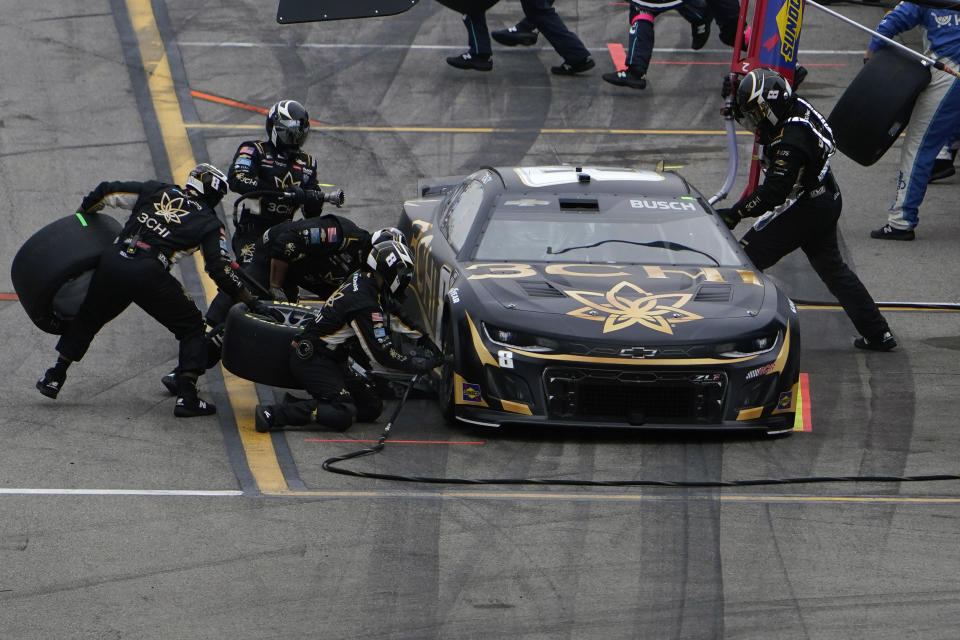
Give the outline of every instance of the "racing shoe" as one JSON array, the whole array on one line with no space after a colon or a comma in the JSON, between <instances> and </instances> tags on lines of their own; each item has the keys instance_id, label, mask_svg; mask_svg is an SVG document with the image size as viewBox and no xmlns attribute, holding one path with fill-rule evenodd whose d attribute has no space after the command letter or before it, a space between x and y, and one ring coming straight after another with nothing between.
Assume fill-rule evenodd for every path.
<instances>
[{"instance_id":1,"label":"racing shoe","mask_svg":"<svg viewBox=\"0 0 960 640\"><path fill-rule=\"evenodd\" d=\"M932 182L950 177L956 174L956 170L952 160L946 159L936 159L934 163L929 182Z\"/></svg>"},{"instance_id":2,"label":"racing shoe","mask_svg":"<svg viewBox=\"0 0 960 640\"><path fill-rule=\"evenodd\" d=\"M175 417L194 417L216 414L216 407L211 403L205 401L195 396L193 398L180 396L177 400L174 411Z\"/></svg>"},{"instance_id":3,"label":"racing shoe","mask_svg":"<svg viewBox=\"0 0 960 640\"><path fill-rule=\"evenodd\" d=\"M559 65L551 67L551 72L556 75L570 76L587 71L595 67L595 63L591 56L587 56L584 60L573 63L566 61Z\"/></svg>"},{"instance_id":4,"label":"racing shoe","mask_svg":"<svg viewBox=\"0 0 960 640\"><path fill-rule=\"evenodd\" d=\"M691 37L692 35L691 49L696 50L703 48L709 39L710 33L710 23L708 19L707 21L701 22L691 23Z\"/></svg>"},{"instance_id":5,"label":"racing shoe","mask_svg":"<svg viewBox=\"0 0 960 640\"><path fill-rule=\"evenodd\" d=\"M614 72L603 73L602 79L613 85L629 87L635 89L644 89L647 83L645 77L627 69Z\"/></svg>"},{"instance_id":6,"label":"racing shoe","mask_svg":"<svg viewBox=\"0 0 960 640\"><path fill-rule=\"evenodd\" d=\"M893 227L888 223L879 229L871 231L870 236L875 239L910 241L915 240L915 233L913 229L898 229Z\"/></svg>"},{"instance_id":7,"label":"racing shoe","mask_svg":"<svg viewBox=\"0 0 960 640\"><path fill-rule=\"evenodd\" d=\"M42 395L52 399L56 399L61 388L65 380L65 374L54 368L50 368L45 373L43 377L36 382L36 387Z\"/></svg>"},{"instance_id":8,"label":"racing shoe","mask_svg":"<svg viewBox=\"0 0 960 640\"><path fill-rule=\"evenodd\" d=\"M282 428L276 424L275 416L269 406L257 405L255 409L255 430L260 433L266 433L275 430L279 430Z\"/></svg>"},{"instance_id":9,"label":"racing shoe","mask_svg":"<svg viewBox=\"0 0 960 640\"><path fill-rule=\"evenodd\" d=\"M516 26L503 30L496 30L491 33L492 38L499 43L506 46L530 46L536 43L538 38L538 33L534 31L530 31L520 30Z\"/></svg>"},{"instance_id":10,"label":"racing shoe","mask_svg":"<svg viewBox=\"0 0 960 640\"><path fill-rule=\"evenodd\" d=\"M490 56L481 57L472 55L470 52L465 52L457 56L446 57L446 62L452 66L461 69L471 69L481 71L488 71L492 70L492 60Z\"/></svg>"},{"instance_id":11,"label":"racing shoe","mask_svg":"<svg viewBox=\"0 0 960 640\"><path fill-rule=\"evenodd\" d=\"M166 375L161 378L161 382L171 395L177 395L179 387L178 388L177 374L175 371Z\"/></svg>"},{"instance_id":12,"label":"racing shoe","mask_svg":"<svg viewBox=\"0 0 960 640\"><path fill-rule=\"evenodd\" d=\"M956 172L954 164L957 153L956 149L944 148L938 154L933 165L929 182L932 182L953 176Z\"/></svg>"},{"instance_id":13,"label":"racing shoe","mask_svg":"<svg viewBox=\"0 0 960 640\"><path fill-rule=\"evenodd\" d=\"M174 410L175 417L193 417L209 415L216 413L216 408L213 404L200 399L197 394L196 381L194 377L186 375L177 375L177 390L178 396Z\"/></svg>"},{"instance_id":14,"label":"racing shoe","mask_svg":"<svg viewBox=\"0 0 960 640\"><path fill-rule=\"evenodd\" d=\"M897 342L890 331L886 331L882 335L871 338L863 337L855 339L854 346L861 349L877 351L890 351L897 346Z\"/></svg>"}]
</instances>

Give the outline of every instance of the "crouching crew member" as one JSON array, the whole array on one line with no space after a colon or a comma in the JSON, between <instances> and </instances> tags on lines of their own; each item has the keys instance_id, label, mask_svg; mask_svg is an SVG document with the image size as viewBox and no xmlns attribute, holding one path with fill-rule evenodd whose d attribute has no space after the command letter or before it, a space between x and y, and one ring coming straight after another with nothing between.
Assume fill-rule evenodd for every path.
<instances>
[{"instance_id":1,"label":"crouching crew member","mask_svg":"<svg viewBox=\"0 0 960 640\"><path fill-rule=\"evenodd\" d=\"M833 134L824 117L807 102L793 94L789 83L777 73L768 69L756 69L745 75L735 92L734 117L745 127L757 135L759 144L763 146L761 160L765 175L763 183L730 208L717 210L718 214L732 230L743 217L760 217L740 241L747 255L758 269L765 270L796 249L802 250L818 275L839 302L861 336L853 342L857 348L888 352L897 345L888 325L868 291L840 254L836 229L842 206L840 191L829 166L829 159L835 151Z\"/></svg>"},{"instance_id":2,"label":"crouching crew member","mask_svg":"<svg viewBox=\"0 0 960 640\"><path fill-rule=\"evenodd\" d=\"M263 244L270 257L269 282L271 297L279 301L294 302L298 300L301 287L324 300L337 289L344 279L362 266L372 245L371 234L348 219L330 214L317 217L280 223L263 233Z\"/></svg>"},{"instance_id":3,"label":"crouching crew member","mask_svg":"<svg viewBox=\"0 0 960 640\"><path fill-rule=\"evenodd\" d=\"M371 407L357 403L380 403L379 398L355 399L347 387L344 371L352 343L356 341L369 357L385 367L416 373L425 373L440 365L443 359L424 351L405 355L398 352L392 342L385 321L384 300L401 295L413 276L413 262L408 249L397 241L387 241L373 245L363 269L355 272L330 296L315 318L291 345L289 357L290 371L312 398L271 405L257 405L255 413L256 431L265 432L281 429L286 426L302 426L314 421L318 426L346 431L361 414L372 414ZM377 404L374 408L377 415L381 407Z\"/></svg>"},{"instance_id":4,"label":"crouching crew member","mask_svg":"<svg viewBox=\"0 0 960 640\"><path fill-rule=\"evenodd\" d=\"M215 413L215 406L198 398L196 384L207 363L203 316L193 300L170 271L171 265L184 255L201 249L206 270L223 294L256 310L261 305L242 284L235 271L227 246L224 228L213 209L227 191L227 176L215 167L204 163L196 166L190 173L184 187L153 181L102 182L83 199L77 213L89 214L110 206L133 210L114 244L105 249L93 274L87 294L76 316L63 333L56 347L60 355L56 363L36 384L42 395L55 399L62 388L69 364L82 359L99 330L134 302L170 331L179 340L179 359L175 416L190 417Z\"/></svg>"}]
</instances>

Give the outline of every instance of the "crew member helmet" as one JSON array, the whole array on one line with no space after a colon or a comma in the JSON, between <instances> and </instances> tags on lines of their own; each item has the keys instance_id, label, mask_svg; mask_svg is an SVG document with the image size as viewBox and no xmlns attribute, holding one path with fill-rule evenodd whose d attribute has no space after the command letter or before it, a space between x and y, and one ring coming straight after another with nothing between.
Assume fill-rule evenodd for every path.
<instances>
[{"instance_id":1,"label":"crew member helmet","mask_svg":"<svg viewBox=\"0 0 960 640\"><path fill-rule=\"evenodd\" d=\"M266 130L268 137L277 149L299 149L308 137L310 123L307 111L301 103L293 100L282 100L271 107L266 117Z\"/></svg>"},{"instance_id":2,"label":"crew member helmet","mask_svg":"<svg viewBox=\"0 0 960 640\"><path fill-rule=\"evenodd\" d=\"M387 240L373 245L367 257L366 266L372 271L379 274L383 279L390 293L395 296L399 297L413 278L414 263L407 247L403 244L394 240Z\"/></svg>"},{"instance_id":3,"label":"crew member helmet","mask_svg":"<svg viewBox=\"0 0 960 640\"><path fill-rule=\"evenodd\" d=\"M744 76L737 89L734 105L734 116L743 126L756 134L763 141L769 141L782 126L783 122L795 100L790 85L785 78L778 73L769 69L762 68L752 70Z\"/></svg>"},{"instance_id":4,"label":"crew member helmet","mask_svg":"<svg viewBox=\"0 0 960 640\"><path fill-rule=\"evenodd\" d=\"M373 232L370 239L371 245L375 245L385 241L392 240L407 246L405 234L402 231L395 227L386 227Z\"/></svg>"},{"instance_id":5,"label":"crew member helmet","mask_svg":"<svg viewBox=\"0 0 960 640\"><path fill-rule=\"evenodd\" d=\"M212 208L216 207L228 190L228 180L226 175L220 170L208 163L202 163L195 166L191 171L186 182L186 187L194 191Z\"/></svg>"}]
</instances>

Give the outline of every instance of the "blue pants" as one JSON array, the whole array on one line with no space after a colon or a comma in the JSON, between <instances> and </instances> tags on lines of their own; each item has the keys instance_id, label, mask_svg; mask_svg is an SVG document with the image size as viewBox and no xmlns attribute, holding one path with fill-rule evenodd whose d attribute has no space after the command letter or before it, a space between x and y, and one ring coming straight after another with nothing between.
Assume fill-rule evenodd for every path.
<instances>
[{"instance_id":1,"label":"blue pants","mask_svg":"<svg viewBox=\"0 0 960 640\"><path fill-rule=\"evenodd\" d=\"M525 16L515 27L521 31L539 31L550 43L559 55L566 61L570 63L576 63L583 62L590 54L579 37L567 28L565 24L553 7L555 0L521 0L521 6Z\"/></svg>"},{"instance_id":2,"label":"blue pants","mask_svg":"<svg viewBox=\"0 0 960 640\"><path fill-rule=\"evenodd\" d=\"M572 63L583 62L590 54L578 36L568 29L553 7L554 0L520 0L525 17L516 25L518 30L530 32L537 31L543 34L557 52L566 61ZM469 50L472 56L486 57L491 55L491 41L484 11L464 15L463 20L468 32Z\"/></svg>"},{"instance_id":3,"label":"blue pants","mask_svg":"<svg viewBox=\"0 0 960 640\"><path fill-rule=\"evenodd\" d=\"M471 55L476 57L487 58L492 55L491 40L488 28L486 21L485 12L463 14L463 21L467 29L469 50Z\"/></svg>"},{"instance_id":4,"label":"blue pants","mask_svg":"<svg viewBox=\"0 0 960 640\"><path fill-rule=\"evenodd\" d=\"M960 127L960 82L944 71L932 70L931 82L921 93L916 102L906 131L901 153L900 171L898 176L895 201L889 210L888 221L891 227L902 230L915 228L919 221L919 207L923 201L935 160L941 148L951 143ZM957 63L947 58L941 58L949 66L957 69Z\"/></svg>"},{"instance_id":5,"label":"blue pants","mask_svg":"<svg viewBox=\"0 0 960 640\"><path fill-rule=\"evenodd\" d=\"M653 0L648 2L644 0L631 0L629 13L630 25L625 63L632 73L638 76L646 74L650 63L654 46L654 21L657 16L671 10L676 10L690 23L710 21L710 13L704 0Z\"/></svg>"}]
</instances>

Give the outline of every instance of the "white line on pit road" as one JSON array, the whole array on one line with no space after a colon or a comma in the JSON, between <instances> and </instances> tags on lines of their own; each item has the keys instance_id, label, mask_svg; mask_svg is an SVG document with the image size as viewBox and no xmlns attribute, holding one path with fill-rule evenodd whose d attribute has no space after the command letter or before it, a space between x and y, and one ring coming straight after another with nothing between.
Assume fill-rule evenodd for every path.
<instances>
[{"instance_id":1,"label":"white line on pit road","mask_svg":"<svg viewBox=\"0 0 960 640\"><path fill-rule=\"evenodd\" d=\"M239 497L244 495L242 491L236 490L148 490L126 489L78 489L56 488L0 488L0 495L79 495L102 496L168 496L191 497Z\"/></svg>"},{"instance_id":2,"label":"white line on pit road","mask_svg":"<svg viewBox=\"0 0 960 640\"><path fill-rule=\"evenodd\" d=\"M397 44L327 43L301 43L297 44L283 43L235 42L212 42L190 41L176 43L182 47L215 48L286 48L327 49L366 49L425 50L437 50L442 51L463 50L463 45L431 45ZM799 57L825 55L838 55L863 57L865 48L851 50L799 50ZM691 54L690 49L676 48L654 48L654 53L667 54ZM705 54L723 54L729 56L730 48L726 49L701 49L694 55L701 56ZM524 50L502 50L498 49L497 53L520 53ZM598 50L605 47L597 47Z\"/></svg>"}]
</instances>

